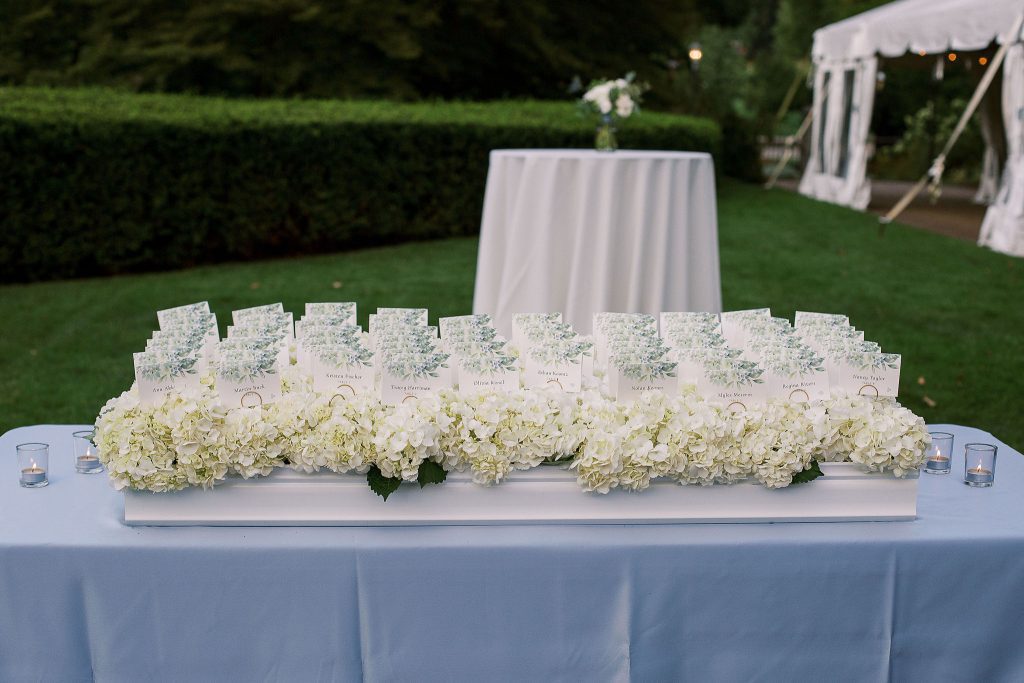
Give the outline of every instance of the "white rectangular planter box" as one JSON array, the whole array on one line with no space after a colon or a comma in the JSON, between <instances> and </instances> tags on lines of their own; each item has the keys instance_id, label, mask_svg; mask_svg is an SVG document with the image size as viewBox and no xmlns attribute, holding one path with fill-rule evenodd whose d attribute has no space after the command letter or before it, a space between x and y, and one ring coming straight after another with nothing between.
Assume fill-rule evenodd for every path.
<instances>
[{"instance_id":1,"label":"white rectangular planter box","mask_svg":"<svg viewBox=\"0 0 1024 683\"><path fill-rule=\"evenodd\" d=\"M889 474L868 474L852 463L821 463L825 476L806 484L771 491L756 483L708 486L681 486L671 481L655 480L649 488L637 493L615 490L606 495L582 492L572 472L549 466L514 473L499 486L485 487L472 483L469 473L450 473L445 484L424 487L406 483L386 501L369 490L365 475L303 474L280 469L268 477L247 480L234 478L212 490L192 489L167 493L125 491L125 523L129 525L318 526L552 524L656 524L663 523L896 521L916 519L917 475L900 480Z\"/></svg>"}]
</instances>

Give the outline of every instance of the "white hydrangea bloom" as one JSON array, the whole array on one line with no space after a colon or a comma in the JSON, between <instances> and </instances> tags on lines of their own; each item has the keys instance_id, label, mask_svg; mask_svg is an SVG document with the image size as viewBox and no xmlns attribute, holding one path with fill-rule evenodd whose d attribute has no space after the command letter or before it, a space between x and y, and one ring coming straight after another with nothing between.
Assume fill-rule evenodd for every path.
<instances>
[{"instance_id":1,"label":"white hydrangea bloom","mask_svg":"<svg viewBox=\"0 0 1024 683\"><path fill-rule=\"evenodd\" d=\"M263 476L284 465L302 471L364 472L375 464L385 476L414 481L424 460L438 461L445 470L471 470L475 482L493 486L515 472L553 461L569 463L584 491L605 493L617 487L639 492L658 476L693 485L727 484L752 479L771 489L786 486L815 459L856 462L868 470L906 476L921 467L929 437L923 420L892 399L837 395L825 402L796 404L775 400L736 414L707 402L690 389L677 397L652 393L622 404L594 387L573 395L550 389L467 394L451 391L389 407L368 395L340 402L312 392L310 378L290 367L283 375L285 390L277 402L259 407L227 410L217 402L210 377L204 376L197 391L170 396L156 405L141 406L135 387L106 403L96 423L96 443L115 487L166 492L192 486L211 487L232 471L243 477Z\"/></svg>"},{"instance_id":2,"label":"white hydrangea bloom","mask_svg":"<svg viewBox=\"0 0 1024 683\"><path fill-rule=\"evenodd\" d=\"M621 118L628 118L633 113L634 107L634 101L628 94L623 92L617 98L615 104L616 114Z\"/></svg>"}]
</instances>

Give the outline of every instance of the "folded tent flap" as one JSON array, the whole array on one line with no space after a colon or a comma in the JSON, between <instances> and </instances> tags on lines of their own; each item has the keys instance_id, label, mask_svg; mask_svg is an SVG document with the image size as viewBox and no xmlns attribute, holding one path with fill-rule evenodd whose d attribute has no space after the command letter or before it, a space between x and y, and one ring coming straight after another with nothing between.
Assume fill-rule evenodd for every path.
<instances>
[{"instance_id":1,"label":"folded tent flap","mask_svg":"<svg viewBox=\"0 0 1024 683\"><path fill-rule=\"evenodd\" d=\"M994 42L1001 47L961 119L960 131L980 101L997 68L1003 68L1002 112L1007 136L1007 159L998 190L985 218L978 243L1015 255L1024 255L1024 149L1024 46L1020 43L1024 22L1024 7L1019 0L899 0L819 29L814 35L813 58L816 65L811 150L799 191L808 196L856 208L865 208L870 200L870 182L866 177L867 149L878 57L894 57L911 52L923 54L983 50ZM925 177L885 217L891 221L927 183L940 181L946 154L960 135L954 134Z\"/></svg>"}]
</instances>

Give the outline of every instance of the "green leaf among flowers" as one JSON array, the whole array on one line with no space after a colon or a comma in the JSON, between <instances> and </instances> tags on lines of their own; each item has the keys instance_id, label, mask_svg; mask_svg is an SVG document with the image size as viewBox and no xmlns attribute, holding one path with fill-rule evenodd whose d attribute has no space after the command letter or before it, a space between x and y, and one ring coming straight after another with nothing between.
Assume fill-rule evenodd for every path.
<instances>
[{"instance_id":1,"label":"green leaf among flowers","mask_svg":"<svg viewBox=\"0 0 1024 683\"><path fill-rule=\"evenodd\" d=\"M372 491L386 500L393 493L398 489L402 481L400 478L385 477L377 466L373 465L367 472L367 481Z\"/></svg>"},{"instance_id":2,"label":"green leaf among flowers","mask_svg":"<svg viewBox=\"0 0 1024 683\"><path fill-rule=\"evenodd\" d=\"M439 484L445 482L447 473L440 464L429 460L424 460L420 465L418 470L417 481L422 488L429 484Z\"/></svg>"},{"instance_id":3,"label":"green leaf among flowers","mask_svg":"<svg viewBox=\"0 0 1024 683\"><path fill-rule=\"evenodd\" d=\"M791 483L794 484L806 483L824 475L820 468L818 463L816 460L812 460L809 466L801 472L794 475Z\"/></svg>"}]
</instances>

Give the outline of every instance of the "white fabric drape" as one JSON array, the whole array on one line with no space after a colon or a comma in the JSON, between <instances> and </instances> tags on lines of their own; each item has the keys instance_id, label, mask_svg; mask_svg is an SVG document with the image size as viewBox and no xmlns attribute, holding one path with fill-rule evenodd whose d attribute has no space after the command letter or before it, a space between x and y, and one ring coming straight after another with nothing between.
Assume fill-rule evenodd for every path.
<instances>
[{"instance_id":1,"label":"white fabric drape","mask_svg":"<svg viewBox=\"0 0 1024 683\"><path fill-rule=\"evenodd\" d=\"M998 195L986 213L978 243L998 251L1018 256L1024 256L1024 44L1019 43L1008 50L1004 65L1002 98L1004 122L1007 138L1007 163L1003 172Z\"/></svg>"},{"instance_id":2,"label":"white fabric drape","mask_svg":"<svg viewBox=\"0 0 1024 683\"><path fill-rule=\"evenodd\" d=\"M800 186L800 193L814 198L860 209L866 208L870 199L870 182L867 178L868 144L878 63L876 57L864 60L824 62L818 64L815 79L814 106L811 152Z\"/></svg>"},{"instance_id":3,"label":"white fabric drape","mask_svg":"<svg viewBox=\"0 0 1024 683\"><path fill-rule=\"evenodd\" d=\"M992 124L984 109L979 110L980 129L985 147L979 184L978 188L973 200L976 204L990 204L998 194L1000 168L999 167L999 156L995 148L993 137L997 134L992 131Z\"/></svg>"}]
</instances>

